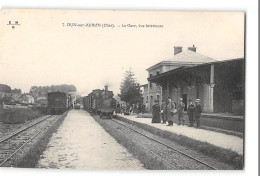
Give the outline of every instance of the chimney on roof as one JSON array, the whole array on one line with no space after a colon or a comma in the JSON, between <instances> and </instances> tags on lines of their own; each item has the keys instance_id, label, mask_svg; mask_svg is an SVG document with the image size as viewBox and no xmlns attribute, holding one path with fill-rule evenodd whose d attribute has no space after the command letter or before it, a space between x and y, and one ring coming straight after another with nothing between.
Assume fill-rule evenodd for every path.
<instances>
[{"instance_id":1,"label":"chimney on roof","mask_svg":"<svg viewBox=\"0 0 260 176\"><path fill-rule=\"evenodd\" d=\"M188 50L190 50L194 52L196 52L196 47L193 45L192 47L188 47Z\"/></svg>"},{"instance_id":2,"label":"chimney on roof","mask_svg":"<svg viewBox=\"0 0 260 176\"><path fill-rule=\"evenodd\" d=\"M175 55L182 52L182 47L178 46L175 46L174 49L174 55Z\"/></svg>"}]
</instances>

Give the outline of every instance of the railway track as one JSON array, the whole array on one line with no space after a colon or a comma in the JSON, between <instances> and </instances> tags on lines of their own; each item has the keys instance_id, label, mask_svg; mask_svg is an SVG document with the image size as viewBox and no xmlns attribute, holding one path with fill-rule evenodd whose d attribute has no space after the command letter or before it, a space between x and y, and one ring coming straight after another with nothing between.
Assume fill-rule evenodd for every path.
<instances>
[{"instance_id":1,"label":"railway track","mask_svg":"<svg viewBox=\"0 0 260 176\"><path fill-rule=\"evenodd\" d=\"M40 134L57 120L60 119L55 115L49 115L44 118L40 120L33 122L29 125L21 129L14 132L2 139L0 139L0 167L8 166L12 166L10 161L12 157L13 157L26 146L34 139Z\"/></svg>"},{"instance_id":2,"label":"railway track","mask_svg":"<svg viewBox=\"0 0 260 176\"><path fill-rule=\"evenodd\" d=\"M213 170L217 170L219 169L215 167L190 155L182 151L178 150L178 149L150 136L145 134L139 130L133 128L128 124L121 122L118 120L112 119L112 121L124 127L140 136L145 137L142 139L139 137L135 137L137 138L131 136L131 140L135 141L136 142L144 149L152 154L158 158L170 169L199 169L197 168L204 169ZM150 145L146 144L150 142L144 139L145 138L149 140L154 142L152 143L157 143L157 145L160 145L165 147L168 154L163 155L161 151L157 151L155 146L154 145L154 144ZM181 166L175 163L179 163L176 159L174 162L174 159L170 157L167 156L170 155L179 158L179 160L183 160L185 162L191 162L190 167L188 166ZM114 128L121 133L122 133L127 136L128 133L129 135L129 131L124 131L119 127ZM177 155L182 155L182 157L186 157L188 159L180 159L180 156ZM198 165L196 166L194 168L194 165Z\"/></svg>"}]
</instances>

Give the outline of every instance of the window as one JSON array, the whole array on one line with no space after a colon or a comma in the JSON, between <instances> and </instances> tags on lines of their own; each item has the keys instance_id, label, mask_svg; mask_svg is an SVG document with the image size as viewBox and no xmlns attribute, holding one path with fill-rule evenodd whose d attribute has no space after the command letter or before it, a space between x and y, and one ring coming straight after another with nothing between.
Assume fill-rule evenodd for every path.
<instances>
[{"instance_id":1,"label":"window","mask_svg":"<svg viewBox=\"0 0 260 176\"><path fill-rule=\"evenodd\" d=\"M150 80L150 89L152 89L152 82ZM152 72L151 74L150 72L150 79L153 75Z\"/></svg>"},{"instance_id":2,"label":"window","mask_svg":"<svg viewBox=\"0 0 260 176\"><path fill-rule=\"evenodd\" d=\"M159 73L161 72L157 71L157 75L159 75Z\"/></svg>"}]
</instances>

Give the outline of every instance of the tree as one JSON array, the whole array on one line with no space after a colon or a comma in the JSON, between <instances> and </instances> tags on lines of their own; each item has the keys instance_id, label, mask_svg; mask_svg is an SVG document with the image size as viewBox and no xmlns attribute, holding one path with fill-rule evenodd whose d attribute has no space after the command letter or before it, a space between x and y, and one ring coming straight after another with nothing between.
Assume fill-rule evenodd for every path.
<instances>
[{"instance_id":1,"label":"tree","mask_svg":"<svg viewBox=\"0 0 260 176\"><path fill-rule=\"evenodd\" d=\"M53 92L58 91L66 93L72 92L76 92L77 89L76 88L74 85L70 85L62 84L63 85L59 85L43 86L32 86L29 92L31 94L35 97L34 98L38 97L39 95L46 94L49 92Z\"/></svg>"},{"instance_id":2,"label":"tree","mask_svg":"<svg viewBox=\"0 0 260 176\"><path fill-rule=\"evenodd\" d=\"M141 97L140 88L140 86L136 79L134 78L134 74L131 70L127 71L126 70L125 76L122 82L121 81L120 90L120 97L122 101L124 101L129 104L134 104L140 101Z\"/></svg>"},{"instance_id":3,"label":"tree","mask_svg":"<svg viewBox=\"0 0 260 176\"><path fill-rule=\"evenodd\" d=\"M7 85L3 84L0 84L0 92L11 92L11 87Z\"/></svg>"},{"instance_id":4,"label":"tree","mask_svg":"<svg viewBox=\"0 0 260 176\"><path fill-rule=\"evenodd\" d=\"M77 94L76 97L76 103L78 103L82 104L83 100L83 97L82 96Z\"/></svg>"},{"instance_id":5,"label":"tree","mask_svg":"<svg viewBox=\"0 0 260 176\"><path fill-rule=\"evenodd\" d=\"M11 90L12 93L17 93L21 94L21 89L15 89L17 88Z\"/></svg>"}]
</instances>

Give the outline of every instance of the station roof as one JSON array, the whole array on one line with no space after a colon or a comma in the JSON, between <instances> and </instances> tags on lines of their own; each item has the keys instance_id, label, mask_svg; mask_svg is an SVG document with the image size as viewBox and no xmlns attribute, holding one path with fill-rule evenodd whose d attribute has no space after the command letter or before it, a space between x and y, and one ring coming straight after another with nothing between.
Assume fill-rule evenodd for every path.
<instances>
[{"instance_id":1,"label":"station roof","mask_svg":"<svg viewBox=\"0 0 260 176\"><path fill-rule=\"evenodd\" d=\"M152 69L160 65L197 65L205 63L215 62L216 60L198 53L190 50L185 50L175 55L171 58L160 62L152 66L147 69L148 70Z\"/></svg>"},{"instance_id":2,"label":"station roof","mask_svg":"<svg viewBox=\"0 0 260 176\"><path fill-rule=\"evenodd\" d=\"M198 65L188 66L182 66L178 68L162 73L158 75L153 76L148 78L147 80L158 84L162 84L167 80L173 75L182 75L197 68L199 68L203 66L207 66L207 67L211 65L212 64L222 64L230 62L243 61L244 61L244 58L237 58L235 59L231 59L219 61L214 60L214 61Z\"/></svg>"},{"instance_id":3,"label":"station roof","mask_svg":"<svg viewBox=\"0 0 260 176\"><path fill-rule=\"evenodd\" d=\"M165 61L183 62L192 63L206 63L216 61L216 60L211 58L198 53L190 50L186 50L184 51L179 53L175 55L171 58Z\"/></svg>"},{"instance_id":4,"label":"station roof","mask_svg":"<svg viewBox=\"0 0 260 176\"><path fill-rule=\"evenodd\" d=\"M149 81L162 85L161 84L165 83L165 81L169 79L169 77L175 74L177 74L181 72L185 71L185 69L189 68L193 68L189 66L183 66L178 68L177 68L161 74L154 76L148 78L148 82Z\"/></svg>"},{"instance_id":5,"label":"station roof","mask_svg":"<svg viewBox=\"0 0 260 176\"><path fill-rule=\"evenodd\" d=\"M140 85L140 87L145 87L149 85L147 84L142 84L144 85Z\"/></svg>"}]
</instances>

